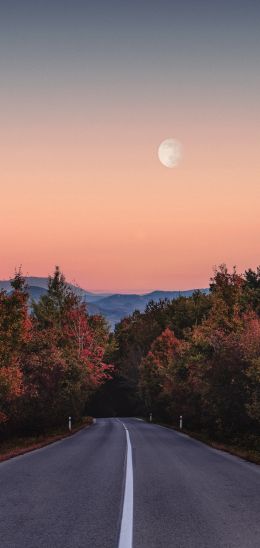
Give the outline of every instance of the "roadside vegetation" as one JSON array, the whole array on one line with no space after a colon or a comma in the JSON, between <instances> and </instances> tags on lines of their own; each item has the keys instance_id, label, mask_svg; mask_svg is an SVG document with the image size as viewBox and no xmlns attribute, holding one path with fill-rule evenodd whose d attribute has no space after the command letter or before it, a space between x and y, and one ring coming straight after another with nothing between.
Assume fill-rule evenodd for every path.
<instances>
[{"instance_id":1,"label":"roadside vegetation","mask_svg":"<svg viewBox=\"0 0 260 548\"><path fill-rule=\"evenodd\" d=\"M118 323L112 335L102 316L89 316L86 307L66 282L58 267L49 279L48 293L32 304L29 303L25 282L21 272L17 272L12 282L12 292L0 291L0 436L7 449L9 442L12 451L25 438L45 437L55 436L67 431L69 415L73 425L81 425L83 415L104 416L148 416L151 412L154 420L178 428L180 414L183 418L183 429L205 441L260 463L260 267L240 275L235 268L230 273L224 264L214 271L211 281L208 295L196 290L192 296L149 303L143 313L136 311Z\"/></svg>"},{"instance_id":2,"label":"roadside vegetation","mask_svg":"<svg viewBox=\"0 0 260 548\"><path fill-rule=\"evenodd\" d=\"M72 424L78 423L86 413L86 406L91 396L110 376L113 368L106 363L105 355L109 344L109 329L104 319L100 316L88 316L86 307L68 286L63 275L57 266L53 276L49 277L48 293L30 306L24 278L19 270L11 283L12 289L8 294L5 290L0 292L0 434L2 442L12 438L48 435L59 427L67 428L69 415L72 417Z\"/></svg>"},{"instance_id":3,"label":"roadside vegetation","mask_svg":"<svg viewBox=\"0 0 260 548\"><path fill-rule=\"evenodd\" d=\"M115 365L116 377L101 391L112 415L114 406L118 405L120 414L132 413L147 416L152 412L154 419L179 427L179 415L183 415L183 427L207 440L227 446L238 448L243 452L250 451L256 458L260 458L260 266L256 271L248 270L241 276L235 269L231 272L222 264L215 272L210 282L210 292L207 296L198 291L190 298L181 297L172 301L151 302L144 313L136 312L116 325L114 339L114 350L110 359ZM114 392L114 401L110 399L109 384ZM122 389L127 397L122 398Z\"/></svg>"},{"instance_id":4,"label":"roadside vegetation","mask_svg":"<svg viewBox=\"0 0 260 548\"><path fill-rule=\"evenodd\" d=\"M68 430L68 426L66 425L50 429L41 434L40 433L33 435L13 436L5 439L0 445L0 462L26 453L45 446L70 436L83 428L90 426L93 422L92 417L83 417L83 418L72 424L71 430Z\"/></svg>"}]
</instances>

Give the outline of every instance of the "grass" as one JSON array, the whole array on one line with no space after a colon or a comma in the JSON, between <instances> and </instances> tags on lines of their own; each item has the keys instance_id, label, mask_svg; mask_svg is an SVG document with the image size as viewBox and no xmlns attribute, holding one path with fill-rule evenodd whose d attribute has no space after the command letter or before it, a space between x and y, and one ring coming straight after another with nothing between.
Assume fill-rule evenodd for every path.
<instances>
[{"instance_id":1,"label":"grass","mask_svg":"<svg viewBox=\"0 0 260 548\"><path fill-rule=\"evenodd\" d=\"M68 427L62 427L53 429L44 434L35 436L27 437L15 437L6 440L0 444L0 462L4 461L9 459L26 453L45 446L50 444L54 442L70 436L78 431L83 428L92 424L93 420L91 417L85 417L73 426L71 432L68 431Z\"/></svg>"}]
</instances>

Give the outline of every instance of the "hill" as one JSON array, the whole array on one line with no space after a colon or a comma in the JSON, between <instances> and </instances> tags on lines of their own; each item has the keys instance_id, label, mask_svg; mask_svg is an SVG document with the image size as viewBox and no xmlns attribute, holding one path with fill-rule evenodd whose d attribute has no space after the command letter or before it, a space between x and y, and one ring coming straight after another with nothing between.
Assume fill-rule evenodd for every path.
<instances>
[{"instance_id":1,"label":"hill","mask_svg":"<svg viewBox=\"0 0 260 548\"><path fill-rule=\"evenodd\" d=\"M72 289L87 303L88 309L90 314L101 314L105 316L112 328L124 317L130 315L136 310L143 312L150 301L157 302L162 299L175 299L180 296L189 297L194 293L195 289L180 291L166 291L158 290L144 294L122 294L96 293L87 291L73 284L69 284ZM46 293L48 285L48 277L26 277L28 289L31 299L38 301L41 296ZM10 281L0 281L0 289L4 289L8 291L11 290ZM204 293L209 293L207 288L199 289Z\"/></svg>"},{"instance_id":2,"label":"hill","mask_svg":"<svg viewBox=\"0 0 260 548\"><path fill-rule=\"evenodd\" d=\"M115 294L98 300L95 304L95 308L99 310L99 312L107 318L111 326L114 327L116 323L125 317L133 313L135 310L144 311L148 303L152 301L157 302L164 299L172 300L177 298L180 296L189 297L194 293L195 289L180 291L155 291L145 294L140 295L136 294ZM207 295L209 289L204 288L199 290ZM89 305L89 311L91 314L91 305Z\"/></svg>"}]
</instances>

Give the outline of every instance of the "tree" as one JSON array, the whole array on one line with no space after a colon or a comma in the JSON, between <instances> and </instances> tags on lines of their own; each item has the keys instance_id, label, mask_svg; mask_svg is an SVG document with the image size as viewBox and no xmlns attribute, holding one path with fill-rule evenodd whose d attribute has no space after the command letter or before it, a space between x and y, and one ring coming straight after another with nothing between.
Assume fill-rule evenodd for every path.
<instances>
[{"instance_id":1,"label":"tree","mask_svg":"<svg viewBox=\"0 0 260 548\"><path fill-rule=\"evenodd\" d=\"M11 415L14 415L14 402L21 396L23 389L22 355L25 347L31 336L31 323L28 311L28 295L26 289L25 282L20 269L15 274L14 278L11 282L12 291L8 294L4 291L0 291L0 424L9 421Z\"/></svg>"},{"instance_id":2,"label":"tree","mask_svg":"<svg viewBox=\"0 0 260 548\"><path fill-rule=\"evenodd\" d=\"M152 344L147 356L142 359L140 366L140 373L139 388L141 396L144 400L147 411L152 411L158 414L162 413L162 409L165 404L164 397L168 392L169 386L172 382L172 377L170 373L175 359L177 355L181 344L172 331L168 327Z\"/></svg>"},{"instance_id":3,"label":"tree","mask_svg":"<svg viewBox=\"0 0 260 548\"><path fill-rule=\"evenodd\" d=\"M252 308L257 314L260 318L260 266L258 266L255 272L251 269L247 270L244 275L245 283L245 288L243 297L243 301L245 305L245 308Z\"/></svg>"},{"instance_id":4,"label":"tree","mask_svg":"<svg viewBox=\"0 0 260 548\"><path fill-rule=\"evenodd\" d=\"M24 363L24 372L26 380L24 403L28 415L30 408L34 409L34 424L40 425L41 430L45 426L62 423L68 415L72 415L75 419L80 418L91 395L100 385L108 379L112 368L103 362L104 355L108 338L108 332L105 324L100 318L96 317L90 320L87 313L86 304L80 301L80 297L74 294L57 266L53 277L49 276L48 293L41 297L40 301L33 304L33 339L28 346L26 359Z\"/></svg>"}]
</instances>

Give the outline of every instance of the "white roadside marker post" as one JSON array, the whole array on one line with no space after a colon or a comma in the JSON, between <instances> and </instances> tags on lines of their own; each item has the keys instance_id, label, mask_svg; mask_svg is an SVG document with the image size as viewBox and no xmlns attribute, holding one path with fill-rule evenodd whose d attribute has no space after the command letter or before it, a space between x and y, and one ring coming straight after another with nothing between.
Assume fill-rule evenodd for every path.
<instances>
[{"instance_id":1,"label":"white roadside marker post","mask_svg":"<svg viewBox=\"0 0 260 548\"><path fill-rule=\"evenodd\" d=\"M150 422L152 422L152 414L151 412L149 416Z\"/></svg>"},{"instance_id":2,"label":"white roadside marker post","mask_svg":"<svg viewBox=\"0 0 260 548\"><path fill-rule=\"evenodd\" d=\"M180 419L179 426L180 430L182 430L183 424L183 418L181 414Z\"/></svg>"},{"instance_id":3,"label":"white roadside marker post","mask_svg":"<svg viewBox=\"0 0 260 548\"><path fill-rule=\"evenodd\" d=\"M72 428L72 423L71 416L69 416L69 421L68 424L70 433Z\"/></svg>"}]
</instances>

